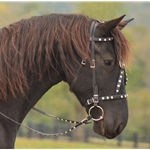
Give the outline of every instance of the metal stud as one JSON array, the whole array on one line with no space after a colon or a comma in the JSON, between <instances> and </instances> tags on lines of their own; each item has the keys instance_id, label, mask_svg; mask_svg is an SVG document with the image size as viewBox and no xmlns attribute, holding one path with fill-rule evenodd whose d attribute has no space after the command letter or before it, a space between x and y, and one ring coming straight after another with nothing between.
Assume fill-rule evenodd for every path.
<instances>
[{"instance_id":1,"label":"metal stud","mask_svg":"<svg viewBox=\"0 0 150 150\"><path fill-rule=\"evenodd\" d=\"M99 41L101 41L101 38L99 38Z\"/></svg>"},{"instance_id":2,"label":"metal stud","mask_svg":"<svg viewBox=\"0 0 150 150\"><path fill-rule=\"evenodd\" d=\"M109 97L106 98L109 99Z\"/></svg>"},{"instance_id":3,"label":"metal stud","mask_svg":"<svg viewBox=\"0 0 150 150\"><path fill-rule=\"evenodd\" d=\"M113 99L113 96L111 96L111 99Z\"/></svg>"},{"instance_id":4,"label":"metal stud","mask_svg":"<svg viewBox=\"0 0 150 150\"><path fill-rule=\"evenodd\" d=\"M102 96L102 100L105 100L104 96L103 98Z\"/></svg>"},{"instance_id":5,"label":"metal stud","mask_svg":"<svg viewBox=\"0 0 150 150\"><path fill-rule=\"evenodd\" d=\"M92 63L90 66L90 68L93 68L91 69L95 68L95 60L93 58Z\"/></svg>"},{"instance_id":6,"label":"metal stud","mask_svg":"<svg viewBox=\"0 0 150 150\"><path fill-rule=\"evenodd\" d=\"M86 65L86 63L83 59L81 63L82 65Z\"/></svg>"},{"instance_id":7,"label":"metal stud","mask_svg":"<svg viewBox=\"0 0 150 150\"><path fill-rule=\"evenodd\" d=\"M120 90L116 90L117 94L119 91Z\"/></svg>"},{"instance_id":8,"label":"metal stud","mask_svg":"<svg viewBox=\"0 0 150 150\"><path fill-rule=\"evenodd\" d=\"M98 21L101 23L105 23L105 21L101 20Z\"/></svg>"}]
</instances>

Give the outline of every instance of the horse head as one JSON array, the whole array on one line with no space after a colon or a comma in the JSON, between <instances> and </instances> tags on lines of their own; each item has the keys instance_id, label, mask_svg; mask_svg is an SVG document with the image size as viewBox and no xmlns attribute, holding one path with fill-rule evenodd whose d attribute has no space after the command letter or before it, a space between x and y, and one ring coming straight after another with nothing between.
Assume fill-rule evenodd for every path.
<instances>
[{"instance_id":1,"label":"horse head","mask_svg":"<svg viewBox=\"0 0 150 150\"><path fill-rule=\"evenodd\" d=\"M81 103L85 108L87 112L92 118L94 122L93 130L98 134L104 136L108 138L113 138L120 134L127 124L128 118L127 93L126 92L125 87L127 79L126 76L124 63L126 63L129 56L129 49L127 41L123 35L120 30L124 28L127 23L133 19L121 22L124 16L106 22L102 21L92 21L89 31L89 46L91 54L91 61L86 61L86 59L82 60L81 66L79 68L75 78L73 80L70 85L72 90Z\"/></svg>"}]
</instances>

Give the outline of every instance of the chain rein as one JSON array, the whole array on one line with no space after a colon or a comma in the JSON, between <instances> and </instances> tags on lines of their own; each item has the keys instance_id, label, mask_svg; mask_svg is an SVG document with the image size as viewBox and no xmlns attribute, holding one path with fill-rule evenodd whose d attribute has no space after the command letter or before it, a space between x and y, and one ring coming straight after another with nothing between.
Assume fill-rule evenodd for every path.
<instances>
[{"instance_id":1,"label":"chain rein","mask_svg":"<svg viewBox=\"0 0 150 150\"><path fill-rule=\"evenodd\" d=\"M73 124L75 124L75 126L70 128L70 129L67 130L63 132L59 133L54 133L50 134L41 132L30 127L22 124L23 123L20 123L14 120L0 112L0 116L1 115L7 119L15 123L15 124L19 124L18 125L23 127L35 133L39 134L43 136L57 136L67 134L67 133L72 131L78 127L82 125L85 125L91 123L87 121L91 120L91 117L89 116L86 118L80 121L81 122L66 119L60 118L50 114L48 114L34 107L32 109L39 113L40 113L48 117L50 117L61 121L66 122Z\"/></svg>"}]
</instances>

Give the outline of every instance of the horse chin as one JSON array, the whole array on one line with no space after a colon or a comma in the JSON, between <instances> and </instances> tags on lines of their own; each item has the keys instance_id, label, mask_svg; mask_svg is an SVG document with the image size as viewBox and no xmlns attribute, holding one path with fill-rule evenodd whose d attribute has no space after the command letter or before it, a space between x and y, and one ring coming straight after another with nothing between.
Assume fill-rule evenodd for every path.
<instances>
[{"instance_id":1,"label":"horse chin","mask_svg":"<svg viewBox=\"0 0 150 150\"><path fill-rule=\"evenodd\" d=\"M93 131L99 135L104 136L105 136L104 122L105 121L97 121L99 122L94 122L93 129Z\"/></svg>"},{"instance_id":2,"label":"horse chin","mask_svg":"<svg viewBox=\"0 0 150 150\"><path fill-rule=\"evenodd\" d=\"M107 133L107 132L104 126L104 121L97 121L99 122L94 122L93 129L93 130L96 134L100 135L109 139L111 139L115 138L118 134L114 134L112 132L111 134Z\"/></svg>"}]
</instances>

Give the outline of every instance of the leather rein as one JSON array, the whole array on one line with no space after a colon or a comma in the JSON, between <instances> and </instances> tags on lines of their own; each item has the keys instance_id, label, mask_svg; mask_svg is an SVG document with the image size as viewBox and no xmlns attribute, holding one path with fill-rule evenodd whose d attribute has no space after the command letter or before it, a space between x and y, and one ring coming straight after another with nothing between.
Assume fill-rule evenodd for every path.
<instances>
[{"instance_id":1,"label":"leather rein","mask_svg":"<svg viewBox=\"0 0 150 150\"><path fill-rule=\"evenodd\" d=\"M105 23L102 21L93 21L90 28L90 43L91 55L92 63L90 67L92 69L93 79L92 77L93 85L93 97L87 100L86 104L84 105L85 107L90 105L91 106L88 111L88 117L84 119L79 122L66 119L63 119L44 112L34 107L32 109L37 112L46 116L49 117L62 121L74 124L76 125L73 127L72 127L66 131L59 133L57 133L49 134L38 131L22 124L12 119L1 112L0 111L0 115L1 115L7 119L25 128L43 136L57 136L61 135L66 134L71 131L82 125L88 124L90 123L89 120L98 121L104 119L104 111L102 107L98 105L99 101L104 100L113 100L122 99L127 97L127 94L118 94L119 92L123 77L126 76L126 82L127 80L127 75L125 75L125 67L123 63L121 62L119 62L120 68L120 73L116 88L116 94L107 96L99 97L98 92L98 87L96 84L95 61L95 55L94 46L93 42L109 42L113 40L113 37L99 38L94 37L94 35L96 28L99 23ZM96 118L92 117L91 112L94 108L97 108L102 112L100 117L98 118ZM82 59L81 65L78 71L77 76L73 81L70 88L71 90L73 86L74 85L76 80L79 75L81 70L86 64L87 63L83 60Z\"/></svg>"}]
</instances>

